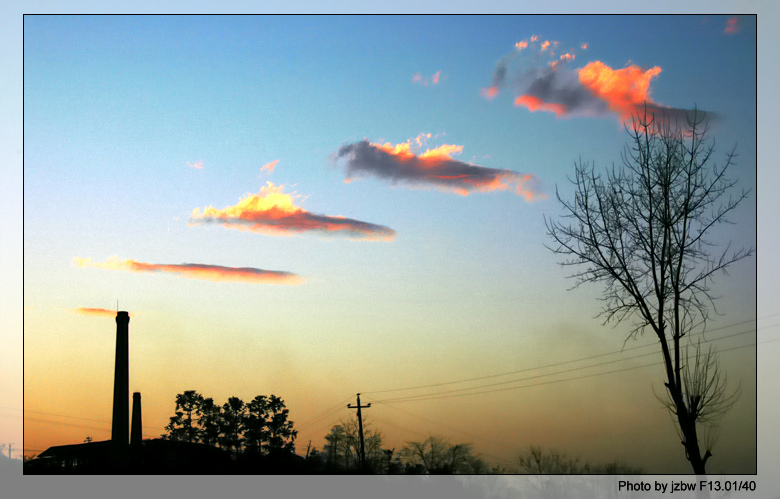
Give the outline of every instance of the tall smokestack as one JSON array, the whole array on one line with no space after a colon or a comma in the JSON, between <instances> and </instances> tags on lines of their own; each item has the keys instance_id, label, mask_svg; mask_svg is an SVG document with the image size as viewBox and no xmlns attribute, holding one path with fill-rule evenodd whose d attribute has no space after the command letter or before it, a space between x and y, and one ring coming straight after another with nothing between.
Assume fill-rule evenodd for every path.
<instances>
[{"instance_id":1,"label":"tall smokestack","mask_svg":"<svg viewBox=\"0 0 780 499\"><path fill-rule=\"evenodd\" d=\"M124 446L128 445L129 417L129 383L128 336L129 314L125 311L118 311L116 318L117 327L115 369L112 427L112 442Z\"/></svg>"},{"instance_id":2,"label":"tall smokestack","mask_svg":"<svg viewBox=\"0 0 780 499\"><path fill-rule=\"evenodd\" d=\"M130 437L130 442L131 446L135 447L140 445L142 440L142 423L141 400L141 396L140 392L134 392L133 395L132 421Z\"/></svg>"}]
</instances>

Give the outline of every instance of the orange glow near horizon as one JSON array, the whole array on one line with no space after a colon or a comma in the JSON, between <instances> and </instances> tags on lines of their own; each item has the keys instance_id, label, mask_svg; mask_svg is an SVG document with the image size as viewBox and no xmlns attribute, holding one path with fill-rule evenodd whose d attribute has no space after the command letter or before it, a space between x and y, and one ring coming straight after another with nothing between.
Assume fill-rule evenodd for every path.
<instances>
[{"instance_id":1,"label":"orange glow near horizon","mask_svg":"<svg viewBox=\"0 0 780 499\"><path fill-rule=\"evenodd\" d=\"M330 216L313 214L295 204L296 195L284 193L284 186L276 186L269 181L257 194L248 194L241 198L238 204L221 209L208 206L201 212L198 207L193 210L189 225L193 226L205 222L213 222L218 223L229 229L248 231L276 236L292 236L307 231L319 231L348 234L351 238L370 240L392 240L396 232L383 226L346 218L342 216ZM402 147L397 153L403 154ZM405 144L408 150L409 144Z\"/></svg>"},{"instance_id":2,"label":"orange glow near horizon","mask_svg":"<svg viewBox=\"0 0 780 499\"><path fill-rule=\"evenodd\" d=\"M624 122L629 121L644 103L653 103L649 96L649 88L651 80L661 72L661 68L657 66L644 70L635 65L616 70L599 61L594 61L579 70L579 80L593 95L605 101L613 112L617 113Z\"/></svg>"},{"instance_id":3,"label":"orange glow near horizon","mask_svg":"<svg viewBox=\"0 0 780 499\"><path fill-rule=\"evenodd\" d=\"M555 113L559 117L565 115L567 111L567 106L555 103L545 103L542 99L529 95L523 95L516 98L514 102L514 106L524 106L533 112L540 111L546 111Z\"/></svg>"},{"instance_id":4,"label":"orange glow near horizon","mask_svg":"<svg viewBox=\"0 0 780 499\"><path fill-rule=\"evenodd\" d=\"M135 261L130 259L120 260L117 256L112 256L104 262L92 262L90 258L74 258L73 262L79 267L92 267L107 270L117 270L133 272L160 272L171 273L184 278L210 281L215 282L243 282L254 283L287 284L297 285L303 282L300 277L292 273L277 271L271 271L248 267L241 268L202 264L154 264Z\"/></svg>"}]
</instances>

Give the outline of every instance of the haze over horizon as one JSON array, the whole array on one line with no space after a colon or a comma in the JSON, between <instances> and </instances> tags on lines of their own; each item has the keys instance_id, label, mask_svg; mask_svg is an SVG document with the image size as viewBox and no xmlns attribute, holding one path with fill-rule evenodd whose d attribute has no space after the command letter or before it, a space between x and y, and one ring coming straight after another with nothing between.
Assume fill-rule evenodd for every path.
<instances>
[{"instance_id":1,"label":"haze over horizon","mask_svg":"<svg viewBox=\"0 0 780 499\"><path fill-rule=\"evenodd\" d=\"M715 116L711 131L718 166L736 143L738 156L730 174L742 189L756 191L756 18L711 16L303 17L220 17L26 16L24 22L24 449L30 455L51 446L110 438L116 309L130 311L130 390L143 393L144 435L160 436L174 411L175 395L191 389L217 401L274 394L283 398L299 433L295 448L321 447L330 426L352 416L356 393L373 406L363 414L391 449L433 434L468 443L488 462L511 468L529 444L557 450L593 463L624 461L649 473L690 473L673 422L654 394L664 390L659 354L651 333L625 343L631 324L601 325L599 284L571 288L570 272L550 250L543 218L562 215L555 193L571 198L574 163L581 158L602 171L619 162L628 137L624 125L645 104L676 117L695 107ZM723 419L709 468L714 473L756 473L756 332L777 320L756 315L756 260L753 256L714 278L713 294L719 297L705 337L719 349L722 368L742 396ZM756 198L751 194L715 234L718 246L756 247ZM3 407L10 424L21 425L21 408Z\"/></svg>"}]
</instances>

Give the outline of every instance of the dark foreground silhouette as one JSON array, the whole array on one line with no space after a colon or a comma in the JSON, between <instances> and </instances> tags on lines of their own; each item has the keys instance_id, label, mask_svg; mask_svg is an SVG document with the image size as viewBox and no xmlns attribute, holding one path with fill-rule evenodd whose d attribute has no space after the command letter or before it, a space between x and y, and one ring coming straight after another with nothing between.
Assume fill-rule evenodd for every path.
<instances>
[{"instance_id":1,"label":"dark foreground silhouette","mask_svg":"<svg viewBox=\"0 0 780 499\"><path fill-rule=\"evenodd\" d=\"M34 459L24 463L24 474L208 474L304 474L317 472L309 469L305 459L291 452L282 451L266 455L241 455L234 459L227 451L203 444L159 439L149 439L132 448L119 449L110 441L104 441L51 447Z\"/></svg>"}]
</instances>

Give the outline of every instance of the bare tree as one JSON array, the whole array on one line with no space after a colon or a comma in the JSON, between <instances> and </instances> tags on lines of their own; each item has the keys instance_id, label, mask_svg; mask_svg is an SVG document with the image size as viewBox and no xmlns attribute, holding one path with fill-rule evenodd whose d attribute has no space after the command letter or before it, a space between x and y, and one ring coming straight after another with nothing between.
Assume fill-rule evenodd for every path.
<instances>
[{"instance_id":1,"label":"bare tree","mask_svg":"<svg viewBox=\"0 0 780 499\"><path fill-rule=\"evenodd\" d=\"M574 474L641 474L642 470L616 460L606 464L594 464L583 462L577 457L570 457L566 453L553 450L545 450L538 446L530 445L526 452L519 454L518 463L521 468L521 473L540 475L547 474L565 475Z\"/></svg>"},{"instance_id":2,"label":"bare tree","mask_svg":"<svg viewBox=\"0 0 780 499\"><path fill-rule=\"evenodd\" d=\"M323 451L328 468L340 468L346 470L360 470L360 450L359 431L357 418L353 417L345 421L341 420L339 424L333 426L325 437L326 441ZM364 419L364 445L366 453L366 467L373 472L382 472L386 466L387 458L385 451L382 447L383 443L381 431L372 429L370 422Z\"/></svg>"},{"instance_id":3,"label":"bare tree","mask_svg":"<svg viewBox=\"0 0 780 499\"><path fill-rule=\"evenodd\" d=\"M579 160L572 182L575 188L574 201L564 200L556 189L557 198L564 208L564 221L545 220L548 233L556 243L551 250L568 258L561 265L575 267L575 288L583 283L603 283L605 288L602 298L604 323L633 320L631 338L649 328L659 340L665 368L665 383L668 406L674 416L686 454L696 474L704 474L706 462L711 455L711 441L705 443L705 451L702 456L696 424L710 424L734 402L736 393L728 393L713 350L702 351L699 343L691 345L692 355L681 339L695 330L704 330L711 309L717 313L710 285L715 274L754 253L754 249L731 250L730 245L713 255L715 245L710 236L747 195L746 191L731 195L737 180L730 180L725 174L736 156L734 147L726 156L723 167L712 164L713 145L708 136L708 126L704 113L694 110L682 125L660 116L638 115L627 129L630 140L622 155L623 168L612 168L603 176L595 172L593 166Z\"/></svg>"},{"instance_id":4,"label":"bare tree","mask_svg":"<svg viewBox=\"0 0 780 499\"><path fill-rule=\"evenodd\" d=\"M488 472L488 468L482 459L473 454L471 444L464 443L458 444L451 444L446 438L431 435L422 442L418 441L407 442L406 446L400 451L401 458L407 464L412 466L421 465L428 474L456 474L465 473L472 474Z\"/></svg>"}]
</instances>

